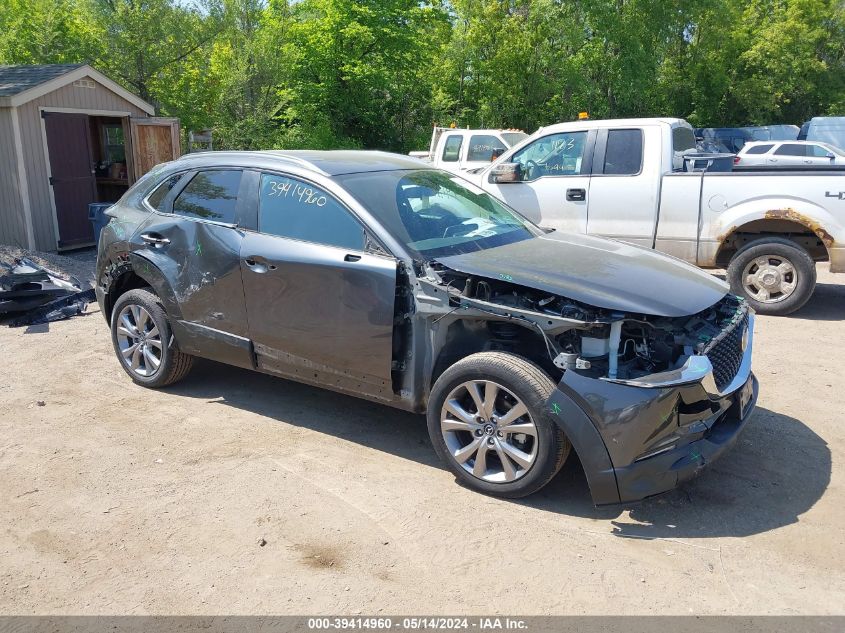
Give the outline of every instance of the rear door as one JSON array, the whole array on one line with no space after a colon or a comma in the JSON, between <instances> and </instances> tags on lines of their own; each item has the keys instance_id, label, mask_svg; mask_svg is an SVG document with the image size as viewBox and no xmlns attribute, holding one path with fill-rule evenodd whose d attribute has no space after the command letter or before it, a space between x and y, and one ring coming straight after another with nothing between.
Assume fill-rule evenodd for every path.
<instances>
[{"instance_id":1,"label":"rear door","mask_svg":"<svg viewBox=\"0 0 845 633\"><path fill-rule=\"evenodd\" d=\"M257 363L262 369L307 382L326 384L334 388L388 399L392 397L391 371L397 263L393 257L375 253L365 247L369 239L363 226L350 210L323 188L299 178L277 173L261 173L258 194L258 232L248 232L242 242L240 263L249 322L249 334L254 343Z\"/></svg>"},{"instance_id":2,"label":"rear door","mask_svg":"<svg viewBox=\"0 0 845 633\"><path fill-rule=\"evenodd\" d=\"M248 349L247 324L239 257L244 231L236 226L244 217L250 181L255 182L255 173L232 168L210 168L178 174L167 179L145 199L144 204L154 210L132 238L136 253L153 263L162 272L174 294L181 313L178 326L185 335L178 339L184 351L242 366L251 367L251 361Z\"/></svg>"},{"instance_id":3,"label":"rear door","mask_svg":"<svg viewBox=\"0 0 845 633\"><path fill-rule=\"evenodd\" d=\"M88 204L96 200L96 183L90 143L91 137L87 115L65 113L43 112L50 168L50 184L54 198L58 231L58 247L66 247L94 242L92 225L88 218Z\"/></svg>"},{"instance_id":4,"label":"rear door","mask_svg":"<svg viewBox=\"0 0 845 633\"><path fill-rule=\"evenodd\" d=\"M662 149L659 126L643 128L601 129L596 142L595 156L593 161L588 210L587 233L615 238L651 248L653 241L659 193ZM654 157L649 162L644 161L645 156Z\"/></svg>"},{"instance_id":5,"label":"rear door","mask_svg":"<svg viewBox=\"0 0 845 633\"><path fill-rule=\"evenodd\" d=\"M530 220L542 226L566 231L584 233L587 229L587 208L591 185L590 174L596 131L577 130L549 134L538 139L500 160L520 164L522 178L520 182L491 183L488 174L483 178L482 187L508 204Z\"/></svg>"},{"instance_id":6,"label":"rear door","mask_svg":"<svg viewBox=\"0 0 845 633\"><path fill-rule=\"evenodd\" d=\"M807 153L809 146L797 143L783 143L772 152L766 156L767 165L776 166L800 166L806 164L808 160Z\"/></svg>"}]
</instances>

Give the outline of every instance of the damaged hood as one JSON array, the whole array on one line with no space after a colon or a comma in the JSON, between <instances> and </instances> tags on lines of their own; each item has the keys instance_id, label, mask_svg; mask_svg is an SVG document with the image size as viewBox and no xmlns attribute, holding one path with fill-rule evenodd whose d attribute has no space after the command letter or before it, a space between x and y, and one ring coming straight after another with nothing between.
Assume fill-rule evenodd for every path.
<instances>
[{"instance_id":1,"label":"damaged hood","mask_svg":"<svg viewBox=\"0 0 845 633\"><path fill-rule=\"evenodd\" d=\"M505 281L558 295L599 308L666 317L686 316L700 311L714 304L729 291L727 284L696 267L658 252L612 240L578 234L554 232L543 236L490 249L439 258L438 262L456 271L470 275Z\"/></svg>"}]
</instances>

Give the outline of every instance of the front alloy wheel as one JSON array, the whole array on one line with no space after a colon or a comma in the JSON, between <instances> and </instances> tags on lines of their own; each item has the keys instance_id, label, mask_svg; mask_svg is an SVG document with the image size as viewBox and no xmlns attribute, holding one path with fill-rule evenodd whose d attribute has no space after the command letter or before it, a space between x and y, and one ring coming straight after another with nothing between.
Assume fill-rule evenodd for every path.
<instances>
[{"instance_id":1,"label":"front alloy wheel","mask_svg":"<svg viewBox=\"0 0 845 633\"><path fill-rule=\"evenodd\" d=\"M445 444L455 460L467 472L484 481L494 483L511 482L524 476L535 463L537 456L537 429L524 403L512 393L497 383L487 380L473 380L465 382L454 388L447 397L441 413L441 430Z\"/></svg>"},{"instance_id":2,"label":"front alloy wheel","mask_svg":"<svg viewBox=\"0 0 845 633\"><path fill-rule=\"evenodd\" d=\"M481 352L463 358L444 371L434 383L429 399L427 418L429 435L437 453L457 479L468 487L484 493L507 498L519 498L532 494L547 484L560 469L572 447L553 417L549 401L556 388L554 382L539 366L515 354L500 352Z\"/></svg>"}]
</instances>

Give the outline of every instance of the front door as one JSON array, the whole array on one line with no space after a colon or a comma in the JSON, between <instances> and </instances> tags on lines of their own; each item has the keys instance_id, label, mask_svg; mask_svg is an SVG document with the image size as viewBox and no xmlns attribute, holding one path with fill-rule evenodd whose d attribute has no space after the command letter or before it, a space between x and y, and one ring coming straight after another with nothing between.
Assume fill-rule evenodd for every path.
<instances>
[{"instance_id":1,"label":"front door","mask_svg":"<svg viewBox=\"0 0 845 633\"><path fill-rule=\"evenodd\" d=\"M550 134L539 138L510 156L506 154L502 161L520 164L522 181L505 183L490 183L487 174L483 177L482 187L518 211L528 219L541 226L571 232L585 233L587 229L587 212L590 186L590 167L594 144L595 132L575 131Z\"/></svg>"},{"instance_id":2,"label":"front door","mask_svg":"<svg viewBox=\"0 0 845 633\"><path fill-rule=\"evenodd\" d=\"M88 116L83 114L43 112L50 169L50 182L55 203L59 247L68 247L94 242L93 228L88 217L88 204L96 201L96 181L90 143L90 132Z\"/></svg>"},{"instance_id":3,"label":"front door","mask_svg":"<svg viewBox=\"0 0 845 633\"><path fill-rule=\"evenodd\" d=\"M391 374L394 308L397 266L394 258L369 252L365 249L366 233L358 219L330 193L308 182L279 174L265 173L261 175L258 201L258 233L247 233L241 247L241 266L250 332L259 368L299 380L386 399L392 396Z\"/></svg>"}]
</instances>

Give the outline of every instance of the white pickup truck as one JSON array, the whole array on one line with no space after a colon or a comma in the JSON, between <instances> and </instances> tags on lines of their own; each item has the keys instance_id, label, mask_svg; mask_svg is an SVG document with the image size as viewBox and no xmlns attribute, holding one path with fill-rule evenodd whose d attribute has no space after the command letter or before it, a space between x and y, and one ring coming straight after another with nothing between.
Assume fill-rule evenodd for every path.
<instances>
[{"instance_id":1,"label":"white pickup truck","mask_svg":"<svg viewBox=\"0 0 845 633\"><path fill-rule=\"evenodd\" d=\"M487 166L504 151L528 137L526 133L518 130L500 129L467 129L440 127L434 127L429 152L419 151L410 152L411 156L424 160L439 168L456 173L463 171Z\"/></svg>"},{"instance_id":2,"label":"white pickup truck","mask_svg":"<svg viewBox=\"0 0 845 633\"><path fill-rule=\"evenodd\" d=\"M829 261L831 272L845 272L845 171L813 169L739 172L685 171L685 156L696 151L693 128L682 119L659 118L649 119L576 121L544 127L508 151L486 168L464 175L541 226L562 230L606 236L661 251L706 268L726 267L733 292L744 295L759 313L784 315L800 308L811 297L816 279L814 261Z\"/></svg>"}]
</instances>

